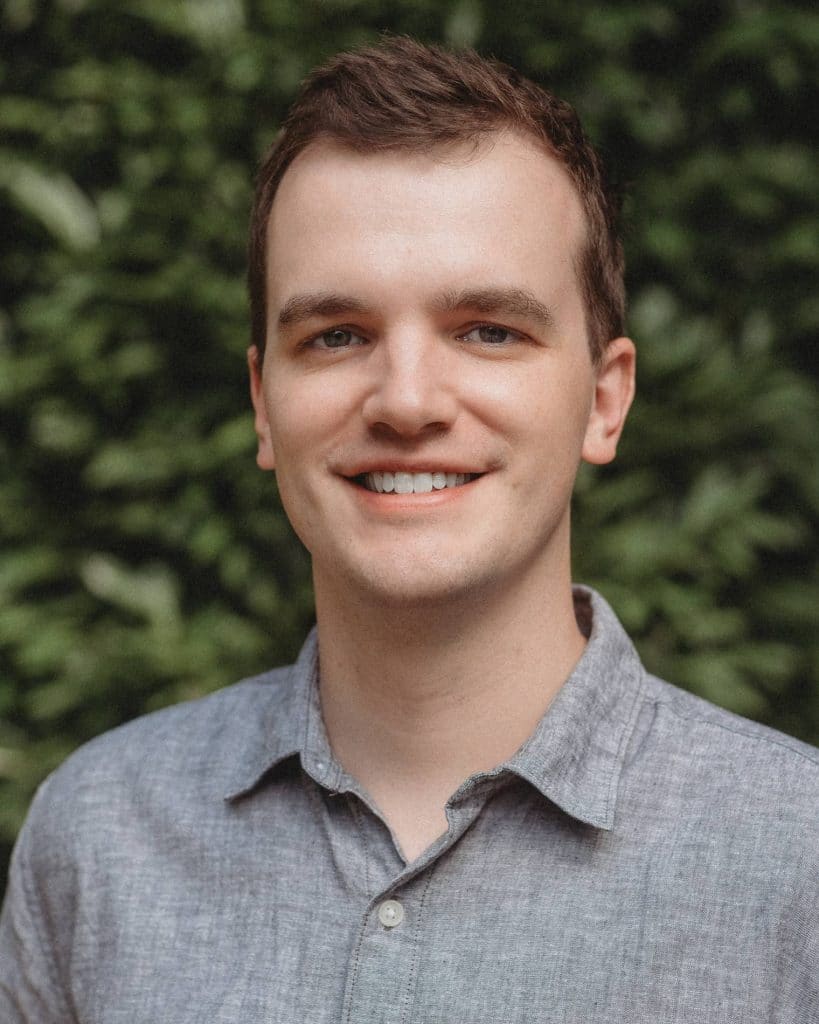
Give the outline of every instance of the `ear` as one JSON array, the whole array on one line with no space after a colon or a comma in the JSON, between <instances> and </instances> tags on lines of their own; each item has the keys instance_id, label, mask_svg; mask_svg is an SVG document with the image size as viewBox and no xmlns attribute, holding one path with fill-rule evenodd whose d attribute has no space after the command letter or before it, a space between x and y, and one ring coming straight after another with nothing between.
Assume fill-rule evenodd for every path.
<instances>
[{"instance_id":1,"label":"ear","mask_svg":"<svg viewBox=\"0 0 819 1024\"><path fill-rule=\"evenodd\" d=\"M275 461L269 422L264 400L262 365L263 361L256 346L251 346L247 352L251 398L254 410L254 426L258 441L257 456L256 460L259 467L265 470L275 470Z\"/></svg>"},{"instance_id":2,"label":"ear","mask_svg":"<svg viewBox=\"0 0 819 1024\"><path fill-rule=\"evenodd\" d=\"M618 442L635 392L635 373L636 353L634 344L629 338L621 337L611 341L604 352L601 366L597 369L594 396L581 454L584 461L595 464L605 464L614 459Z\"/></svg>"}]
</instances>

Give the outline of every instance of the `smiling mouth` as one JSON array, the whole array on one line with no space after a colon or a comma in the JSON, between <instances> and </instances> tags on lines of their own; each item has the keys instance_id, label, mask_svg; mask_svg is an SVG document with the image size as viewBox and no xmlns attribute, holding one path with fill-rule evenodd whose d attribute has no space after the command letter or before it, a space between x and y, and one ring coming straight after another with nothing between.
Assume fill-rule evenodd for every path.
<instances>
[{"instance_id":1,"label":"smiling mouth","mask_svg":"<svg viewBox=\"0 0 819 1024\"><path fill-rule=\"evenodd\" d=\"M378 493L393 493L401 495L425 493L463 486L481 475L477 473L459 473L425 472L416 473L383 471L364 473L353 478L356 483L368 490Z\"/></svg>"}]
</instances>

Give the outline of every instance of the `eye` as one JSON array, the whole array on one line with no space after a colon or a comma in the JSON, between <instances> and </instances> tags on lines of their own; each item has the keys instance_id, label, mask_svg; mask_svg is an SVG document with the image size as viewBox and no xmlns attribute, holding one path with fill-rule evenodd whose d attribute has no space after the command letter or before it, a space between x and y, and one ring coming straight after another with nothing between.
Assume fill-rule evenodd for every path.
<instances>
[{"instance_id":1,"label":"eye","mask_svg":"<svg viewBox=\"0 0 819 1024\"><path fill-rule=\"evenodd\" d=\"M337 327L324 332L313 338L310 344L318 349L337 349L365 344L367 340L349 328Z\"/></svg>"},{"instance_id":2,"label":"eye","mask_svg":"<svg viewBox=\"0 0 819 1024\"><path fill-rule=\"evenodd\" d=\"M481 324L458 336L459 340L478 342L485 345L496 346L507 345L513 342L521 340L523 336L517 332L501 326L492 324Z\"/></svg>"}]
</instances>

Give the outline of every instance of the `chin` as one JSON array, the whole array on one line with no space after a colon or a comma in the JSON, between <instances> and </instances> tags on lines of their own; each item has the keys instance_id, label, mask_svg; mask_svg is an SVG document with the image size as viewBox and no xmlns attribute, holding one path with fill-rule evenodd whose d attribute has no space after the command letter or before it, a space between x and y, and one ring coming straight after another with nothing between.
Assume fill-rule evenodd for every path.
<instances>
[{"instance_id":1,"label":"chin","mask_svg":"<svg viewBox=\"0 0 819 1024\"><path fill-rule=\"evenodd\" d=\"M402 565L392 561L387 568L381 564L367 572L358 567L348 580L357 591L383 607L392 608L420 609L453 604L465 599L474 599L490 585L495 576L485 572L465 572L462 564L456 565L447 565L437 561L422 563L418 560L407 560Z\"/></svg>"}]
</instances>

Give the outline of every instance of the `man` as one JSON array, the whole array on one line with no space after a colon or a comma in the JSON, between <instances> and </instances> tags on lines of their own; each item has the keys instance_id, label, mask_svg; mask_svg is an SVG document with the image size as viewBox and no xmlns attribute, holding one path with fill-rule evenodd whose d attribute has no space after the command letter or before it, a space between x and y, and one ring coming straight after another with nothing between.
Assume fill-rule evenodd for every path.
<instances>
[{"instance_id":1,"label":"man","mask_svg":"<svg viewBox=\"0 0 819 1024\"><path fill-rule=\"evenodd\" d=\"M295 664L129 725L81 749L41 788L17 848L3 920L0 1013L3 1021L420 1022L808 1021L819 1018L817 921L818 755L805 745L728 714L647 675L611 610L598 595L570 585L569 504L578 463L612 460L634 390L634 346L623 334L622 258L600 165L569 107L498 64L396 40L337 58L309 78L259 176L251 236L250 284L254 331L249 361L260 467L274 470L285 510L312 556L318 625Z\"/></svg>"}]
</instances>

